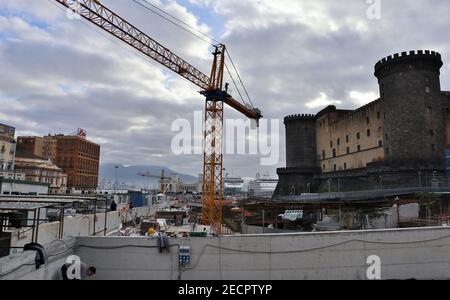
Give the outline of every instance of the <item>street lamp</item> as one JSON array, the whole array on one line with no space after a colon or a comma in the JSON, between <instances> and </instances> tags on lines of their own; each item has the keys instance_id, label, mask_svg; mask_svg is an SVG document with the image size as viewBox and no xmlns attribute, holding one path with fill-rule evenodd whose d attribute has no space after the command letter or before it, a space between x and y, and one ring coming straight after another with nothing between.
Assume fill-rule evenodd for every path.
<instances>
[{"instance_id":1,"label":"street lamp","mask_svg":"<svg viewBox=\"0 0 450 300\"><path fill-rule=\"evenodd\" d=\"M115 183L115 192L117 195L118 191L118 185L119 187L118 179L118 175L119 167L117 164L115 167L115 178L116 176L115 180L116 178Z\"/></svg>"},{"instance_id":2,"label":"street lamp","mask_svg":"<svg viewBox=\"0 0 450 300\"><path fill-rule=\"evenodd\" d=\"M11 185L10 193L10 197L12 195L14 187L15 187L16 174L15 169L15 158L16 154L17 142L14 140L13 139L12 143L14 147L13 153L12 164L13 177Z\"/></svg>"},{"instance_id":3,"label":"street lamp","mask_svg":"<svg viewBox=\"0 0 450 300\"><path fill-rule=\"evenodd\" d=\"M437 178L438 171L437 173L437 171L433 171L432 186L432 188L438 188L439 184L439 182Z\"/></svg>"},{"instance_id":4,"label":"street lamp","mask_svg":"<svg viewBox=\"0 0 450 300\"><path fill-rule=\"evenodd\" d=\"M422 188L422 176L421 178L422 173L423 172L419 171L419 188Z\"/></svg>"}]
</instances>

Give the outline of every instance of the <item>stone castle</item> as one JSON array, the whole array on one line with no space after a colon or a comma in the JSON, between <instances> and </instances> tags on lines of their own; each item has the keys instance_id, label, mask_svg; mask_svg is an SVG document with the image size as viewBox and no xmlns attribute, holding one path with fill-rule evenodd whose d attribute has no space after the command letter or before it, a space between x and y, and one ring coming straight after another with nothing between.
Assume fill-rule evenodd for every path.
<instances>
[{"instance_id":1,"label":"stone castle","mask_svg":"<svg viewBox=\"0 0 450 300\"><path fill-rule=\"evenodd\" d=\"M341 110L331 105L315 115L293 115L285 118L286 136L286 168L277 170L280 180L275 195L280 196L333 191L351 191L426 186L433 184L447 184L445 173L445 150L450 147L450 92L441 91L440 78L440 70L443 65L440 53L432 51L412 51L393 55L383 59L375 65L375 75L379 81L380 98L356 110Z\"/></svg>"}]
</instances>

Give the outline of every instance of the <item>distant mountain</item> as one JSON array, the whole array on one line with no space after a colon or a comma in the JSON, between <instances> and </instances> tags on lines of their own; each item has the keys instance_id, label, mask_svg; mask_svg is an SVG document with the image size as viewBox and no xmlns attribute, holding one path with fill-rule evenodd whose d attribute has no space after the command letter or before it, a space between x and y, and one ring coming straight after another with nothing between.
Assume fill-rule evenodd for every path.
<instances>
[{"instance_id":1,"label":"distant mountain","mask_svg":"<svg viewBox=\"0 0 450 300\"><path fill-rule=\"evenodd\" d=\"M165 167L157 166L147 166L143 165L133 166L128 166L113 164L104 164L100 166L99 179L101 181L109 181L114 183L116 180L116 166L119 166L117 173L118 180L120 183L124 183L128 185L134 185L144 187L156 187L159 183L159 178L152 178L142 177L137 174L142 173L146 173L148 172L153 175L160 176L162 168L165 170L165 176L168 177L175 173L184 183L198 183L198 178L194 176L184 174L180 174L175 171Z\"/></svg>"}]
</instances>

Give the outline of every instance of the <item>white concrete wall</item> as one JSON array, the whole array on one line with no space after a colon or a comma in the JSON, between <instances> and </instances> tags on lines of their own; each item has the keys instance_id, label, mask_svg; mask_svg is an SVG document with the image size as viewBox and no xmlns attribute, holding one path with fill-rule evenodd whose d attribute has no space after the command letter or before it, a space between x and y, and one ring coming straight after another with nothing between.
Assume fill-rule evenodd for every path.
<instances>
[{"instance_id":1,"label":"white concrete wall","mask_svg":"<svg viewBox=\"0 0 450 300\"><path fill-rule=\"evenodd\" d=\"M0 280L61 280L62 278L60 269L65 262L68 256L72 255L73 253L72 247L75 247L75 239L68 239L64 241L55 241L45 246L47 252L48 258L47 264L43 265L37 270L35 265L36 251L28 251L2 258L0 258Z\"/></svg>"},{"instance_id":2,"label":"white concrete wall","mask_svg":"<svg viewBox=\"0 0 450 300\"><path fill-rule=\"evenodd\" d=\"M160 254L156 248L156 241L143 238L77 238L77 253L86 264L96 266L98 270L97 279L141 279L152 280L157 279L210 280L287 280L310 279L331 280L360 280L367 279L367 258L372 255L378 255L382 260L381 274L383 279L450 279L450 228L429 228L421 229L387 230L299 234L238 236L203 238L193 238L170 240L175 244L191 246L192 260L191 269L178 270L178 251L175 246L171 252ZM99 246L107 248L95 249L84 246ZM131 246L123 248L116 247Z\"/></svg>"},{"instance_id":3,"label":"white concrete wall","mask_svg":"<svg viewBox=\"0 0 450 300\"><path fill-rule=\"evenodd\" d=\"M64 223L64 238L83 236L92 236L94 232L94 215L81 215L74 217L66 217ZM133 216L144 217L153 211L148 207L142 207L133 209L133 214L120 215L119 212L110 212L107 216L107 229L109 233L118 229L122 221L130 221ZM58 239L60 221L59 222L46 223L39 226L38 237L38 243L42 244L46 244ZM17 230L12 234L11 243L11 247L22 247L26 244L31 242L32 238L32 231L28 229L20 229L22 230ZM97 215L97 222L95 222L95 232L101 232L97 235L103 235L104 225L105 215L102 213ZM12 249L11 253L21 252L21 250L16 250Z\"/></svg>"},{"instance_id":4,"label":"white concrete wall","mask_svg":"<svg viewBox=\"0 0 450 300\"><path fill-rule=\"evenodd\" d=\"M234 280L277 280L281 279L362 280L366 279L367 266L366 261L368 256L377 255L381 258L381 279L450 279L450 228L436 228L302 234L234 236L218 238L193 238L172 240L173 245L178 244L191 246L192 258L190 269L178 269L177 246L171 248L171 252L160 254L155 247L157 241L145 238L120 238L84 237L76 238L75 254L80 256L84 263L97 267L97 276L93 279L116 279L129 280L133 279ZM56 241L48 247L51 258L47 265L38 270L33 267L35 252L28 252L0 259L0 275L14 271L1 279L60 279L59 270L67 257L72 253L63 242Z\"/></svg>"},{"instance_id":5,"label":"white concrete wall","mask_svg":"<svg viewBox=\"0 0 450 300\"><path fill-rule=\"evenodd\" d=\"M48 186L42 185L30 184L17 182L13 183L6 182L2 182L1 184L0 182L0 194L9 194L10 192L14 193L29 194L33 194L44 195L48 194L48 190L49 190Z\"/></svg>"}]
</instances>

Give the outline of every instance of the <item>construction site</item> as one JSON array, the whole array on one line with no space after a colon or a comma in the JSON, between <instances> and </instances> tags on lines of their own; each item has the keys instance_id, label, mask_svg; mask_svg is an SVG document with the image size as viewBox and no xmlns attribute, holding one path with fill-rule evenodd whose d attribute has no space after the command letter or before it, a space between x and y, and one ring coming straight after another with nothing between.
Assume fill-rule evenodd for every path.
<instances>
[{"instance_id":1,"label":"construction site","mask_svg":"<svg viewBox=\"0 0 450 300\"><path fill-rule=\"evenodd\" d=\"M212 56L197 61L212 61L212 65L196 67L170 50L167 44L130 22L121 11L109 8L106 0L47 0L58 8L57 12L71 16L140 56L187 83L204 103L202 147L201 175L192 182L184 181L181 175L162 167L160 173L153 171L135 172L134 176L148 182L158 182L154 188L132 188L118 181L119 164L115 168L116 180L102 185L99 181L100 163L105 152L118 145L99 138L89 142L84 128L71 134L27 135L15 137L16 128L0 122L0 141L2 148L0 176L0 280L336 280L450 280L450 151L450 92L441 87L441 70L450 59L433 50L417 50L395 54L379 60L374 69L380 92L379 99L366 99L366 105L353 109L340 109L329 103L315 114L284 111L285 145L281 145L286 159L276 171L279 177L258 174L250 179L228 174L225 140L225 113L236 114L258 130L266 108L255 106L227 46L149 1L131 1L141 9L197 37L208 40ZM236 144L245 143L248 137L238 135ZM164 160L164 154L140 152ZM186 162L194 158L181 155ZM252 174L258 172L249 164ZM84 268L71 274L73 268Z\"/></svg>"}]
</instances>

